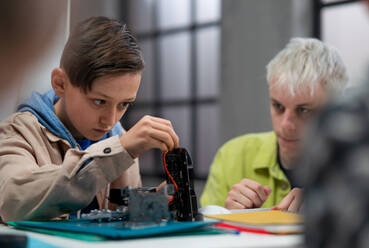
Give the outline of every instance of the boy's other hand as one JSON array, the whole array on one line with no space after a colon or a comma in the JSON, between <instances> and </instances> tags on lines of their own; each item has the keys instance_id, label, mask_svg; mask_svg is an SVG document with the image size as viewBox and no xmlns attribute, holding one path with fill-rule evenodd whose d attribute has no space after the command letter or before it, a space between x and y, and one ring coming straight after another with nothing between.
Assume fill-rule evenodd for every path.
<instances>
[{"instance_id":1,"label":"boy's other hand","mask_svg":"<svg viewBox=\"0 0 369 248\"><path fill-rule=\"evenodd\" d=\"M278 205L273 207L272 210L285 210L292 211L296 212L301 210L303 199L303 190L300 188L296 188L293 188L281 201Z\"/></svg>"},{"instance_id":2,"label":"boy's other hand","mask_svg":"<svg viewBox=\"0 0 369 248\"><path fill-rule=\"evenodd\" d=\"M136 158L146 151L153 148L158 148L164 151L168 151L173 149L179 146L179 139L173 128L172 123L168 120L156 117L146 115L131 128L128 132L123 135L120 139L121 144L132 157L132 158Z\"/></svg>"},{"instance_id":3,"label":"boy's other hand","mask_svg":"<svg viewBox=\"0 0 369 248\"><path fill-rule=\"evenodd\" d=\"M166 181L161 182L156 188L157 193L158 191L163 189L167 184ZM174 196L172 195L167 195L168 199L169 202L173 200Z\"/></svg>"},{"instance_id":4,"label":"boy's other hand","mask_svg":"<svg viewBox=\"0 0 369 248\"><path fill-rule=\"evenodd\" d=\"M231 190L229 192L227 198L225 202L225 207L228 209L241 209L258 208L262 206L262 205L267 199L272 190L267 186L263 186L259 183L255 181L248 179L243 179L237 184L233 185Z\"/></svg>"},{"instance_id":5,"label":"boy's other hand","mask_svg":"<svg viewBox=\"0 0 369 248\"><path fill-rule=\"evenodd\" d=\"M156 188L156 191L158 191L162 189L167 185L166 181L162 181Z\"/></svg>"}]
</instances>

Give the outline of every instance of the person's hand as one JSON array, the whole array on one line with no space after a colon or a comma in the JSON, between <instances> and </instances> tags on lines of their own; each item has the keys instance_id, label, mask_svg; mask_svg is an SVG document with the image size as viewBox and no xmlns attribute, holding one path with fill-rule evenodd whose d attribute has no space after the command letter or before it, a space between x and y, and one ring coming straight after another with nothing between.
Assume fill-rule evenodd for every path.
<instances>
[{"instance_id":1,"label":"person's hand","mask_svg":"<svg viewBox=\"0 0 369 248\"><path fill-rule=\"evenodd\" d=\"M134 158L138 157L144 152L150 149L154 148L158 148L164 151L168 151L173 149L179 146L179 139L173 128L173 127L170 121L161 118L149 116L145 116L139 121L126 133L119 139L122 145L130 155Z\"/></svg>"},{"instance_id":2,"label":"person's hand","mask_svg":"<svg viewBox=\"0 0 369 248\"><path fill-rule=\"evenodd\" d=\"M285 210L292 211L296 212L301 210L303 199L303 190L300 188L296 188L298 187L294 188L285 196L277 206L272 207L272 210Z\"/></svg>"},{"instance_id":3,"label":"person's hand","mask_svg":"<svg viewBox=\"0 0 369 248\"><path fill-rule=\"evenodd\" d=\"M242 179L239 183L232 186L232 188L228 194L227 198L225 202L225 207L228 209L240 209L257 208L261 206L267 199L272 190L267 186L263 186L259 183L255 181L248 179Z\"/></svg>"},{"instance_id":4,"label":"person's hand","mask_svg":"<svg viewBox=\"0 0 369 248\"><path fill-rule=\"evenodd\" d=\"M164 181L160 183L156 188L156 192L161 191L159 190L165 189L163 188L167 185L166 181ZM174 196L172 195L167 195L168 199L168 202L172 202L174 198Z\"/></svg>"},{"instance_id":5,"label":"person's hand","mask_svg":"<svg viewBox=\"0 0 369 248\"><path fill-rule=\"evenodd\" d=\"M160 191L162 189L167 185L166 181L162 181L156 188L156 192Z\"/></svg>"}]
</instances>

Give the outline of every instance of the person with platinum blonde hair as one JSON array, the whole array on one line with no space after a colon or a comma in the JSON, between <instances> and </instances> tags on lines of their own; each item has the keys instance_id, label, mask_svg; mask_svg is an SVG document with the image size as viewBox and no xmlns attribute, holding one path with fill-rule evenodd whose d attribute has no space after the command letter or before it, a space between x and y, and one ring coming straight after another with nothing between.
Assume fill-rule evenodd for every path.
<instances>
[{"instance_id":1,"label":"person with platinum blonde hair","mask_svg":"<svg viewBox=\"0 0 369 248\"><path fill-rule=\"evenodd\" d=\"M331 47L316 39L310 38L294 38L287 44L286 48L281 51L271 60L267 66L267 80L269 83L274 81L274 87L287 88L291 96L293 96L298 92L305 89L306 87L310 89L310 94L314 95L314 90L318 85L322 83L329 93L342 93L348 82L345 66L338 52L335 48Z\"/></svg>"},{"instance_id":2,"label":"person with platinum blonde hair","mask_svg":"<svg viewBox=\"0 0 369 248\"><path fill-rule=\"evenodd\" d=\"M293 38L270 62L267 66L267 78L269 87L270 109L273 131L261 133L247 134L230 140L220 148L215 157L201 199L201 206L217 205L232 209L267 208L280 209L294 211L299 211L302 205L302 186L296 180L292 180L296 163L300 153L303 134L307 124L333 94L342 93L347 84L348 78L345 67L337 51L317 39L305 38Z\"/></svg>"}]
</instances>

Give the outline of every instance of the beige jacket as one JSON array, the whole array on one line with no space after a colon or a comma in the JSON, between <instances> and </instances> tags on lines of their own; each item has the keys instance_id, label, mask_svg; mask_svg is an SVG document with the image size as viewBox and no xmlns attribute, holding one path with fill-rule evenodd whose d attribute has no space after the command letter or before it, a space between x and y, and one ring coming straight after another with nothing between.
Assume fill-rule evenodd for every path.
<instances>
[{"instance_id":1,"label":"beige jacket","mask_svg":"<svg viewBox=\"0 0 369 248\"><path fill-rule=\"evenodd\" d=\"M117 188L127 186L136 187L142 185L139 173L138 161L133 160L120 144L119 138L115 136L94 144L83 151L76 149L72 149L67 141L56 136L38 122L37 118L31 112L25 112L14 114L0 124L0 215L3 221L39 219L50 219L59 217L66 213L74 212L88 205L96 195L100 208L107 207L109 187ZM79 171L84 162L93 159L89 164Z\"/></svg>"}]
</instances>

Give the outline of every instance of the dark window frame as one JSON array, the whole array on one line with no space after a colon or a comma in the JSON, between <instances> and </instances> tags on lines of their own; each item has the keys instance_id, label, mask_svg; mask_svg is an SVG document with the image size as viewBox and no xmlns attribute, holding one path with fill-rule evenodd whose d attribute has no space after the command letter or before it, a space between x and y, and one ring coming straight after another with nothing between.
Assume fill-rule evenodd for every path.
<instances>
[{"instance_id":1,"label":"dark window frame","mask_svg":"<svg viewBox=\"0 0 369 248\"><path fill-rule=\"evenodd\" d=\"M313 36L316 38L321 39L321 32L322 20L321 18L322 14L322 10L328 8L337 6L341 6L358 2L363 0L338 0L333 2L329 2L325 3L323 0L313 0L313 27Z\"/></svg>"}]
</instances>

